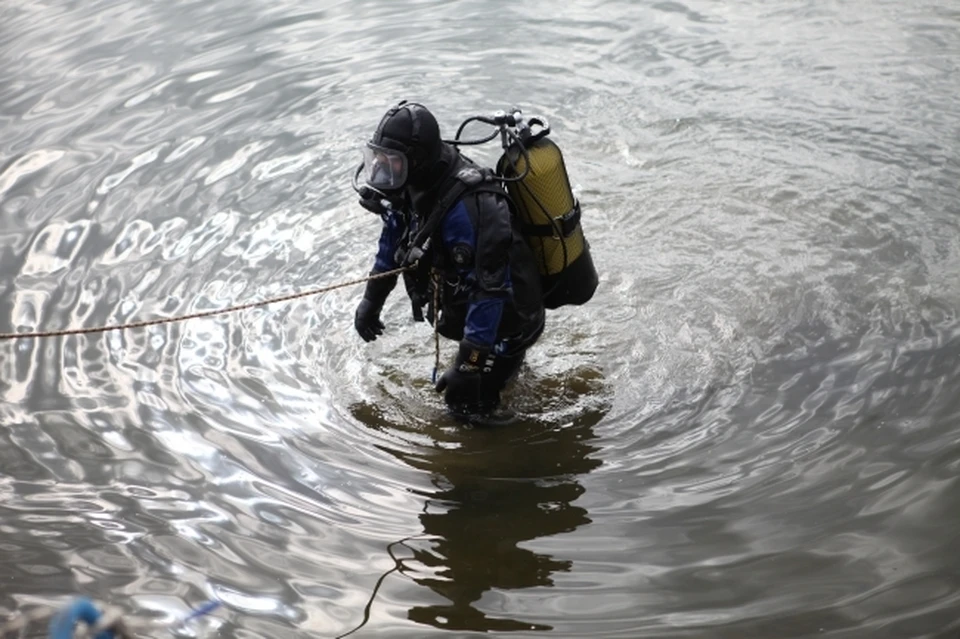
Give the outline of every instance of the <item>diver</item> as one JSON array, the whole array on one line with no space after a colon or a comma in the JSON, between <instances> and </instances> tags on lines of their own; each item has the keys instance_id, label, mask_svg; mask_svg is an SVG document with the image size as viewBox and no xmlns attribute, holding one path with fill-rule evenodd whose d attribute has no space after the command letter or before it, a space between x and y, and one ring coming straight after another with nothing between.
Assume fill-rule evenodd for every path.
<instances>
[{"instance_id":1,"label":"diver","mask_svg":"<svg viewBox=\"0 0 960 639\"><path fill-rule=\"evenodd\" d=\"M360 205L381 217L383 224L372 274L383 273L403 266L416 265L402 275L415 320L427 319L443 337L460 342L455 362L437 379L435 387L455 416L487 415L499 405L501 392L521 367L526 352L544 331L545 313L538 270L532 251L523 238L503 185L483 178L485 173L452 144L442 139L436 118L424 105L403 101L387 111L363 151L363 164L358 168ZM385 331L380 313L399 276L395 275L369 280L354 316L355 329L367 343L374 340Z\"/></svg>"}]
</instances>

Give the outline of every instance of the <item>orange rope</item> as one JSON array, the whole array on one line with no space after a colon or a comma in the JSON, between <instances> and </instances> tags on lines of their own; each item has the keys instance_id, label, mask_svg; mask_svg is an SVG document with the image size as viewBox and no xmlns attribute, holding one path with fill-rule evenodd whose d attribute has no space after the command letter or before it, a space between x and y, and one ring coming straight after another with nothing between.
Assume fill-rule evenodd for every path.
<instances>
[{"instance_id":1,"label":"orange rope","mask_svg":"<svg viewBox=\"0 0 960 639\"><path fill-rule=\"evenodd\" d=\"M252 302L215 310L197 312L170 318L160 318L106 326L16 333L0 333L0 341L16 339L52 337L86 334L146 327L220 315L321 294L372 280L397 274L404 270L408 267L403 267L393 270L375 274L333 285L281 296L257 302Z\"/></svg>"}]
</instances>

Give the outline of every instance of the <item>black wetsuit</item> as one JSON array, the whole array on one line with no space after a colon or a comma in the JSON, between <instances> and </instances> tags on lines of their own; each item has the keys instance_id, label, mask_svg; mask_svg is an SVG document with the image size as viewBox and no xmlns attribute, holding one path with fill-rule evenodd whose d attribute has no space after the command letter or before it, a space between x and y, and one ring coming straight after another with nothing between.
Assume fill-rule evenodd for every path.
<instances>
[{"instance_id":1,"label":"black wetsuit","mask_svg":"<svg viewBox=\"0 0 960 639\"><path fill-rule=\"evenodd\" d=\"M431 306L434 295L432 272L442 280L438 329L443 336L477 347L490 354L481 376L483 409L498 403L500 391L522 362L525 351L538 339L543 330L545 313L541 293L539 276L532 252L521 235L507 196L491 183L469 189L445 211L435 210L455 181L449 177L468 164L459 156L433 190L425 192L408 191L408 210L385 212L374 272L383 272L397 268L410 237L414 237L431 215L443 215L431 236L430 247L420 260L418 272L405 279L414 307ZM432 308L428 308L427 317L432 320Z\"/></svg>"}]
</instances>

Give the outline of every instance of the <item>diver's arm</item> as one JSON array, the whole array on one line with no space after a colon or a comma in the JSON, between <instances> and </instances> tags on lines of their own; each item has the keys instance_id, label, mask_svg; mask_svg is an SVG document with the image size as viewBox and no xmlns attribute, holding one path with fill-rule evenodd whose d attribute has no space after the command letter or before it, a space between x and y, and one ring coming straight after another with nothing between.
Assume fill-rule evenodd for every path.
<instances>
[{"instance_id":1,"label":"diver's arm","mask_svg":"<svg viewBox=\"0 0 960 639\"><path fill-rule=\"evenodd\" d=\"M373 341L383 333L384 326L380 318L380 313L389 295L397 284L398 274L369 279L366 284L363 297L355 312L355 328L364 341ZM370 274L374 275L396 269L395 251L405 228L401 214L394 212L383 215L383 224L373 269Z\"/></svg>"}]
</instances>

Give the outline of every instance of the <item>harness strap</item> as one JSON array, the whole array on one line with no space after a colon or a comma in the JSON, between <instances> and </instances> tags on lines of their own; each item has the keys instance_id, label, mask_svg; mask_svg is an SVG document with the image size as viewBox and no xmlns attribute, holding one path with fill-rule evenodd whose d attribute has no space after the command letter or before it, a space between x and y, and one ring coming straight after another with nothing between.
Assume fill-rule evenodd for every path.
<instances>
[{"instance_id":1,"label":"harness strap","mask_svg":"<svg viewBox=\"0 0 960 639\"><path fill-rule=\"evenodd\" d=\"M581 219L581 208L578 200L572 210L563 215L553 218L553 223L541 224L522 224L521 229L524 235L539 237L547 237L556 236L558 230L562 233L563 237L568 237L575 230Z\"/></svg>"},{"instance_id":2,"label":"harness strap","mask_svg":"<svg viewBox=\"0 0 960 639\"><path fill-rule=\"evenodd\" d=\"M446 214L454 204L467 192L488 192L506 195L504 191L493 186L484 185L490 178L489 171L484 171L469 163L448 179L451 183L444 190L443 196L439 198L423 225L417 233L410 244L410 248L404 260L404 266L419 260L427 249L430 239L439 227Z\"/></svg>"}]
</instances>

